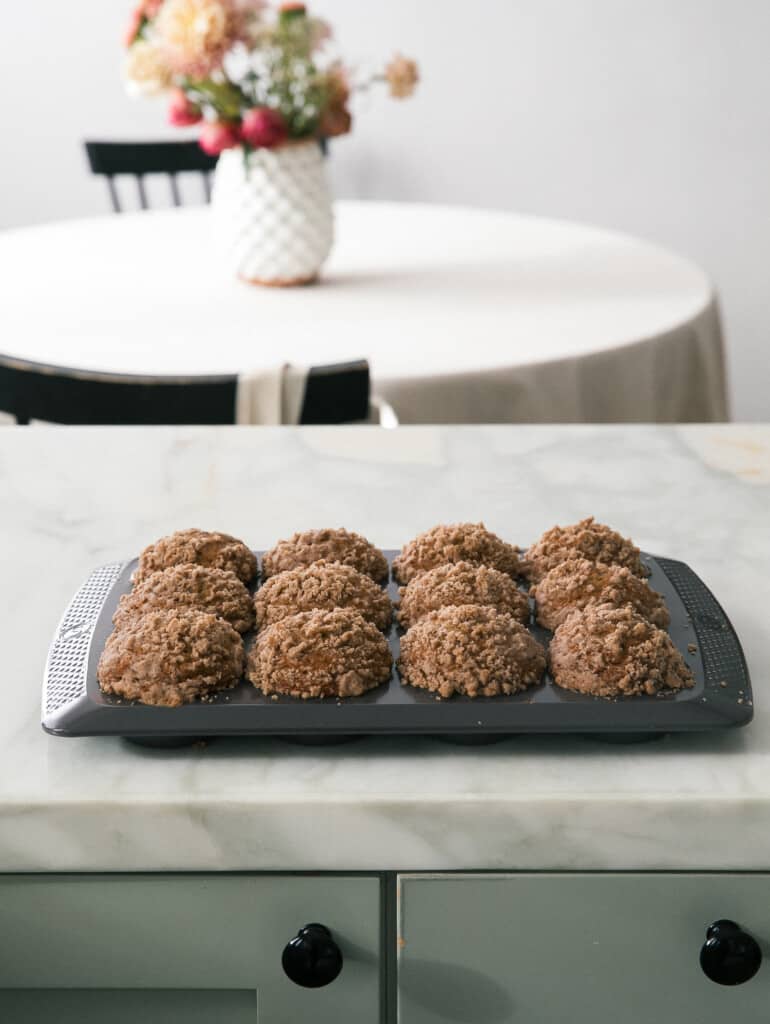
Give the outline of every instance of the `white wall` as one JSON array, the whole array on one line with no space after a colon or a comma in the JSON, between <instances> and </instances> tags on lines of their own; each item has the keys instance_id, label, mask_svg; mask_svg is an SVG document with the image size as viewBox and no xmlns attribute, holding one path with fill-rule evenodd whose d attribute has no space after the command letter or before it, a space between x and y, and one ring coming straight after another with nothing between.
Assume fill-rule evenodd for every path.
<instances>
[{"instance_id":1,"label":"white wall","mask_svg":"<svg viewBox=\"0 0 770 1024\"><path fill-rule=\"evenodd\" d=\"M730 349L735 414L739 418L770 419L770 125L769 0L484 0L318 0L317 9L335 19L341 41L352 54L373 58L399 48L420 58L425 78L418 100L404 105L367 100L354 136L335 145L333 172L339 194L471 203L590 221L655 239L693 257L711 273L721 293ZM161 105L125 98L118 73L119 41L130 0L41 0L8 5L0 32L0 227L107 211L103 185L88 178L79 146L82 137L157 137L167 134Z\"/></svg>"}]
</instances>

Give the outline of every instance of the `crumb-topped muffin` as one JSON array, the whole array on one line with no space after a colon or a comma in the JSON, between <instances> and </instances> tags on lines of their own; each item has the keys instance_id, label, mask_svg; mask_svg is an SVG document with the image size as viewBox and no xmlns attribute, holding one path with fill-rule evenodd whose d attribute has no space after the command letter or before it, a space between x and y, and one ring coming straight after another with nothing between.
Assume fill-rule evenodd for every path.
<instances>
[{"instance_id":1,"label":"crumb-topped muffin","mask_svg":"<svg viewBox=\"0 0 770 1024\"><path fill-rule=\"evenodd\" d=\"M592 516L568 527L555 526L544 533L541 538L524 553L522 564L524 576L536 583L557 565L571 558L581 557L593 562L623 566L642 579L647 575L640 559L640 551L631 541L605 525L596 522Z\"/></svg>"},{"instance_id":2,"label":"crumb-topped muffin","mask_svg":"<svg viewBox=\"0 0 770 1024\"><path fill-rule=\"evenodd\" d=\"M151 705L177 707L235 685L243 673L244 651L240 635L222 619L204 612L184 609L169 611L154 611L126 620L108 639L98 665L98 680L104 692Z\"/></svg>"},{"instance_id":3,"label":"crumb-topped muffin","mask_svg":"<svg viewBox=\"0 0 770 1024\"><path fill-rule=\"evenodd\" d=\"M507 543L486 528L483 524L438 525L419 535L406 545L393 563L394 578L400 583L407 584L421 573L441 565L463 561L475 565L487 565L515 578L520 575L519 549Z\"/></svg>"},{"instance_id":4,"label":"crumb-topped muffin","mask_svg":"<svg viewBox=\"0 0 770 1024\"><path fill-rule=\"evenodd\" d=\"M648 695L694 687L694 679L682 656L665 631L656 627L628 605L618 608L611 605L589 604L583 609L572 611L556 632L551 642L549 652L550 669L556 684L566 689L607 698Z\"/></svg>"},{"instance_id":5,"label":"crumb-topped muffin","mask_svg":"<svg viewBox=\"0 0 770 1024\"><path fill-rule=\"evenodd\" d=\"M398 617L400 624L408 629L431 612L446 606L475 605L488 606L509 614L518 621L525 623L529 620L530 609L527 596L519 590L512 578L505 573L485 565L473 565L468 562L462 561L438 566L418 575L405 587L401 587Z\"/></svg>"},{"instance_id":6,"label":"crumb-topped muffin","mask_svg":"<svg viewBox=\"0 0 770 1024\"><path fill-rule=\"evenodd\" d=\"M546 665L545 652L524 626L509 615L493 608L475 605L445 607L429 613L411 628L401 640L401 653L398 666L403 683L428 690L446 698L456 693L474 697L485 697L515 694L541 681Z\"/></svg>"},{"instance_id":7,"label":"crumb-topped muffin","mask_svg":"<svg viewBox=\"0 0 770 1024\"><path fill-rule=\"evenodd\" d=\"M560 563L548 572L532 589L536 604L537 621L547 629L555 630L574 609L582 608L592 602L620 607L627 604L658 628L666 629L670 621L670 616L663 598L643 580L624 567L592 562L585 559L573 558Z\"/></svg>"},{"instance_id":8,"label":"crumb-topped muffin","mask_svg":"<svg viewBox=\"0 0 770 1024\"><path fill-rule=\"evenodd\" d=\"M281 694L303 699L329 697L357 697L390 679L392 659L387 641L377 627L353 610L338 608L331 610L317 610L302 612L279 621L260 632L249 655L247 675L254 686L265 694Z\"/></svg>"},{"instance_id":9,"label":"crumb-topped muffin","mask_svg":"<svg viewBox=\"0 0 770 1024\"><path fill-rule=\"evenodd\" d=\"M291 569L310 565L321 560L349 565L378 582L386 580L388 576L388 565L383 553L362 536L344 529L320 529L296 533L289 539L279 541L263 558L263 577L268 578Z\"/></svg>"},{"instance_id":10,"label":"crumb-topped muffin","mask_svg":"<svg viewBox=\"0 0 770 1024\"><path fill-rule=\"evenodd\" d=\"M134 584L139 583L153 573L174 565L195 564L232 572L244 583L250 582L257 575L257 559L243 542L227 534L199 530L194 528L176 532L160 539L146 548L140 555L139 565L134 575Z\"/></svg>"},{"instance_id":11,"label":"crumb-topped muffin","mask_svg":"<svg viewBox=\"0 0 770 1024\"><path fill-rule=\"evenodd\" d=\"M189 608L206 612L222 618L241 634L253 629L255 616L252 597L246 587L234 573L220 569L190 564L181 564L153 573L137 584L131 592L122 596L113 619L114 625L119 628L129 619L148 612Z\"/></svg>"},{"instance_id":12,"label":"crumb-topped muffin","mask_svg":"<svg viewBox=\"0 0 770 1024\"><path fill-rule=\"evenodd\" d=\"M379 630L387 630L391 623L392 606L387 594L370 576L365 575L349 565L320 561L271 576L256 594L255 601L257 628L261 629L300 612L319 609L347 608L357 612L366 620L373 623Z\"/></svg>"}]
</instances>

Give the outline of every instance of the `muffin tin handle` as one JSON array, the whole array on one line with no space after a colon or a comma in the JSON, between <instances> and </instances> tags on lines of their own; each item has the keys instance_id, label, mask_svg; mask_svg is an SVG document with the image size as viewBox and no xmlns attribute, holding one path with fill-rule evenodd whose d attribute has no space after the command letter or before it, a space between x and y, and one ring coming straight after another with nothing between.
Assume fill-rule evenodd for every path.
<instances>
[{"instance_id":1,"label":"muffin tin handle","mask_svg":"<svg viewBox=\"0 0 770 1024\"><path fill-rule=\"evenodd\" d=\"M289 979L299 986L310 988L319 988L328 985L337 978L343 968L343 958L340 948L333 939L331 931L323 924L308 924L285 946L282 956L283 969Z\"/></svg>"},{"instance_id":2,"label":"muffin tin handle","mask_svg":"<svg viewBox=\"0 0 770 1024\"><path fill-rule=\"evenodd\" d=\"M124 568L125 563L110 563L96 569L81 586L67 608L59 624L49 650L44 677L43 694L43 726L51 731L55 731L58 715L70 705L86 695L86 674L90 644L99 615L111 590Z\"/></svg>"}]
</instances>

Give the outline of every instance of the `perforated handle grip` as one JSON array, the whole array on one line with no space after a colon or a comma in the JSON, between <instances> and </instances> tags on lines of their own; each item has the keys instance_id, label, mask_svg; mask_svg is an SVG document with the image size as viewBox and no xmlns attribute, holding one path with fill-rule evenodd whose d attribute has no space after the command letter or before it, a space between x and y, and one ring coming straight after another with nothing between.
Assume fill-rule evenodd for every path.
<instances>
[{"instance_id":1,"label":"perforated handle grip","mask_svg":"<svg viewBox=\"0 0 770 1024\"><path fill-rule=\"evenodd\" d=\"M86 692L86 677L88 656L92 635L106 598L124 568L124 563L112 563L96 569L76 593L65 612L55 634L50 647L45 671L43 695L43 725L49 724L48 719L55 713L80 697Z\"/></svg>"}]
</instances>

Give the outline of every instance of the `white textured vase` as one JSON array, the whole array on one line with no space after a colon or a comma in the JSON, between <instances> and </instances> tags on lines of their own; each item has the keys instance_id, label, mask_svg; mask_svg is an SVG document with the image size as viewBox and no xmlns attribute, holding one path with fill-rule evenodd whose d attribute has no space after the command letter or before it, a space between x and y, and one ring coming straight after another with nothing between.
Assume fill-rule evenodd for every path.
<instances>
[{"instance_id":1,"label":"white textured vase","mask_svg":"<svg viewBox=\"0 0 770 1024\"><path fill-rule=\"evenodd\" d=\"M225 151L220 157L215 174L212 202L215 234L222 258L230 269L244 280L255 284L286 286L308 283L316 278L332 247L334 227L331 196L326 177L323 154L317 141L290 143L274 149L259 149L250 153L247 162L241 148Z\"/></svg>"}]
</instances>

